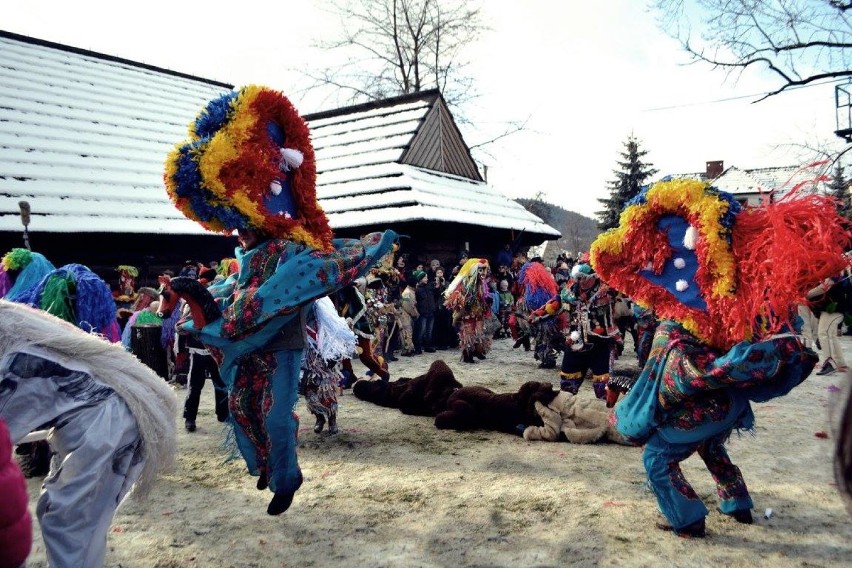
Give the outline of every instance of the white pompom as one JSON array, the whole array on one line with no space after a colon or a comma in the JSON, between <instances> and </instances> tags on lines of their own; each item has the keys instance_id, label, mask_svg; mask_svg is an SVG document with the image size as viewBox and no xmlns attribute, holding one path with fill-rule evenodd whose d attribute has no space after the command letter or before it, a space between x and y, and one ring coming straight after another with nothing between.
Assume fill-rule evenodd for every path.
<instances>
[{"instance_id":1,"label":"white pompom","mask_svg":"<svg viewBox=\"0 0 852 568\"><path fill-rule=\"evenodd\" d=\"M282 191L282 187L281 183L277 180L274 180L270 183L269 188L272 194L276 196L280 194Z\"/></svg>"},{"instance_id":2,"label":"white pompom","mask_svg":"<svg viewBox=\"0 0 852 568\"><path fill-rule=\"evenodd\" d=\"M684 247L690 250L695 250L698 238L698 232L694 226L690 225L685 234L683 242Z\"/></svg>"},{"instance_id":3,"label":"white pompom","mask_svg":"<svg viewBox=\"0 0 852 568\"><path fill-rule=\"evenodd\" d=\"M675 286L677 291L682 292L689 288L689 284L686 280L682 279L681 279L676 282L676 286Z\"/></svg>"},{"instance_id":4,"label":"white pompom","mask_svg":"<svg viewBox=\"0 0 852 568\"><path fill-rule=\"evenodd\" d=\"M281 148L280 151L282 159L280 167L282 171L290 171L291 168L297 168L301 166L305 157L302 152L296 149L290 148Z\"/></svg>"},{"instance_id":5,"label":"white pompom","mask_svg":"<svg viewBox=\"0 0 852 568\"><path fill-rule=\"evenodd\" d=\"M580 333L576 330L571 332L570 337L571 341L575 343L579 341L581 337Z\"/></svg>"},{"instance_id":6,"label":"white pompom","mask_svg":"<svg viewBox=\"0 0 852 568\"><path fill-rule=\"evenodd\" d=\"M683 269L686 265L686 263L684 259L679 257L674 259L674 264L675 268L679 269Z\"/></svg>"}]
</instances>

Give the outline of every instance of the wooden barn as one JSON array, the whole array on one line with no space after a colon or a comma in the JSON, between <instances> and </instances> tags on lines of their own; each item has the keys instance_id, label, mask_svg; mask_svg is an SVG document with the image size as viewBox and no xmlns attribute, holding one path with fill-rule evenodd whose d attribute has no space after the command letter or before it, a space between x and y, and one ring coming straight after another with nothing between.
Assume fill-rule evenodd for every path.
<instances>
[{"instance_id":1,"label":"wooden barn","mask_svg":"<svg viewBox=\"0 0 852 568\"><path fill-rule=\"evenodd\" d=\"M30 206L27 234L32 249L45 254L56 266L72 262L85 263L108 280L115 278L115 266L129 264L139 267L144 281L166 268L179 268L188 258L206 262L233 255L236 239L208 233L184 216L169 202L162 181L164 159L173 146L186 137L187 126L207 101L233 89L231 85L0 30L0 177L0 253L25 245L20 203ZM407 236L402 247L416 257L453 260L462 249L477 255L491 255L509 241L521 247L559 237L559 233L510 199L498 194L483 180L440 93L433 91L306 116L317 152L319 198L337 236L352 236L389 227Z\"/></svg>"},{"instance_id":2,"label":"wooden barn","mask_svg":"<svg viewBox=\"0 0 852 568\"><path fill-rule=\"evenodd\" d=\"M433 90L305 116L310 126L318 163L318 196L337 236L353 236L388 227L409 237L402 242L404 250L421 262L436 257L445 265L453 263L461 251L491 257L506 243L514 243L518 249L560 237L560 233L515 202L498 193L484 181L442 96Z\"/></svg>"}]
</instances>

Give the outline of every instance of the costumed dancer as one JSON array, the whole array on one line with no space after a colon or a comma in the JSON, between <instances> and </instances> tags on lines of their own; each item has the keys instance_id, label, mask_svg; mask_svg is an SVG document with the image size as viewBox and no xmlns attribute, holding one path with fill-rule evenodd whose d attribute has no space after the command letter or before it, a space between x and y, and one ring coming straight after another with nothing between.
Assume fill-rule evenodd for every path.
<instances>
[{"instance_id":1,"label":"costumed dancer","mask_svg":"<svg viewBox=\"0 0 852 568\"><path fill-rule=\"evenodd\" d=\"M594 392L596 397L603 400L606 396L606 387L615 357L623 340L615 321L613 310L613 299L608 286L604 284L588 263L575 264L572 270L572 280L562 292L561 299L563 306L569 306L571 318L569 335L566 341L560 373L561 389L577 395L587 373L591 370Z\"/></svg>"},{"instance_id":2,"label":"costumed dancer","mask_svg":"<svg viewBox=\"0 0 852 568\"><path fill-rule=\"evenodd\" d=\"M46 439L55 453L49 475L45 478L36 511L41 527L49 565L53 568L103 566L109 527L118 506L128 494L144 496L153 484L158 473L173 464L176 447L174 417L178 407L174 395L164 382L119 345L113 345L41 310L0 299L0 417L7 422L13 442L19 442L31 431L49 429Z\"/></svg>"},{"instance_id":3,"label":"costumed dancer","mask_svg":"<svg viewBox=\"0 0 852 568\"><path fill-rule=\"evenodd\" d=\"M334 240L327 218L316 200L316 160L306 124L284 94L266 87L247 86L210 101L190 126L188 141L178 144L168 157L164 179L168 195L185 215L211 231L229 234L237 230L241 246L236 249L239 271L224 282L208 289L222 309L220 318L194 325L189 321L183 328L197 335L219 362L221 375L229 389L229 407L239 448L251 475L259 476L257 487L275 492L266 511L274 516L287 510L303 480L296 456L298 420L294 413L305 337L306 308L313 300L337 291L368 272L398 239L394 232L374 233L359 239Z\"/></svg>"},{"instance_id":4,"label":"costumed dancer","mask_svg":"<svg viewBox=\"0 0 852 568\"><path fill-rule=\"evenodd\" d=\"M355 349L356 337L345 321L338 314L331 300L326 297L315 301L307 319L307 343L302 364L302 386L308 410L316 417L314 432L321 433L326 423L328 434L333 435L338 433L337 418L338 401L337 394L340 372L337 366L338 362L351 356Z\"/></svg>"},{"instance_id":5,"label":"costumed dancer","mask_svg":"<svg viewBox=\"0 0 852 568\"><path fill-rule=\"evenodd\" d=\"M388 290L383 280L372 269L365 279L365 287L364 296L366 307L366 316L373 331L372 349L373 355L384 368L386 361L390 360L386 349L390 336L392 321L390 314L393 310L393 306L388 300ZM372 375L374 371L368 371L368 375Z\"/></svg>"},{"instance_id":6,"label":"costumed dancer","mask_svg":"<svg viewBox=\"0 0 852 568\"><path fill-rule=\"evenodd\" d=\"M458 329L459 342L463 361L469 363L476 363L474 357L484 359L491 346L491 337L484 331L484 321L490 310L490 292L487 285L488 260L480 258L471 258L465 262L444 293L444 305L452 311L454 324Z\"/></svg>"},{"instance_id":7,"label":"costumed dancer","mask_svg":"<svg viewBox=\"0 0 852 568\"><path fill-rule=\"evenodd\" d=\"M373 353L374 337L373 329L367 316L367 308L366 301L357 284L353 283L331 295L332 300L336 307L340 316L343 317L355 334L357 343L356 350L359 359L372 373L376 374L386 381L390 378L389 373L380 360ZM340 382L340 388L349 388L357 380L349 358L342 360L343 376ZM365 279L359 278L356 282L363 283Z\"/></svg>"},{"instance_id":8,"label":"costumed dancer","mask_svg":"<svg viewBox=\"0 0 852 568\"><path fill-rule=\"evenodd\" d=\"M120 336L115 304L108 284L86 267L78 264L68 264L45 274L30 287L9 295L7 299L41 309L88 332L94 332L110 342L120 342ZM29 476L37 476L45 473L49 467L49 449L43 440L20 444L16 450ZM43 269L46 265L34 257L29 267L38 262ZM16 286L21 279L16 280Z\"/></svg>"},{"instance_id":9,"label":"costumed dancer","mask_svg":"<svg viewBox=\"0 0 852 568\"><path fill-rule=\"evenodd\" d=\"M41 254L24 248L13 248L0 259L0 298L5 298L11 301L19 301L15 299L22 293L37 285L46 275L55 269L54 265Z\"/></svg>"},{"instance_id":10,"label":"costumed dancer","mask_svg":"<svg viewBox=\"0 0 852 568\"><path fill-rule=\"evenodd\" d=\"M638 367L641 369L647 361L649 356L655 332L659 322L653 309L649 307L643 307L633 301L632 309L636 322L636 330L637 340L635 350L638 361Z\"/></svg>"},{"instance_id":11,"label":"costumed dancer","mask_svg":"<svg viewBox=\"0 0 852 568\"><path fill-rule=\"evenodd\" d=\"M136 289L136 279L138 276L138 269L130 265L120 265L115 269L119 274L118 288L112 291L113 296L117 307L117 317L122 328L126 322L128 317L132 314L131 308L136 301L139 295Z\"/></svg>"},{"instance_id":12,"label":"costumed dancer","mask_svg":"<svg viewBox=\"0 0 852 568\"><path fill-rule=\"evenodd\" d=\"M563 350L565 341L562 330L564 326L564 317L560 317L562 310L562 304L558 295L559 291L552 274L542 263L535 261L524 263L519 272L519 281L523 288L524 304L529 311L528 321L530 325L530 331L534 338L534 358L539 361L539 367L548 369L555 368L558 351Z\"/></svg>"},{"instance_id":13,"label":"costumed dancer","mask_svg":"<svg viewBox=\"0 0 852 568\"><path fill-rule=\"evenodd\" d=\"M632 442L645 445L643 458L650 485L665 519L657 525L685 537L704 537L707 509L682 474L679 463L697 451L716 482L721 512L743 523L751 523L753 503L739 469L730 460L724 446L733 429L753 429L755 419L749 402L763 402L785 394L808 377L817 360L816 354L804 346L800 336L791 333L791 321L811 284L839 271L845 264L842 253L849 240L845 223L837 214L829 197L791 193L780 201L753 208L742 208L730 194L717 191L705 182L686 179L658 182L638 195L621 214L621 226L599 236L592 246L592 262L602 278L643 305L652 306L660 319L649 358L637 381L611 415L616 428Z\"/></svg>"},{"instance_id":14,"label":"costumed dancer","mask_svg":"<svg viewBox=\"0 0 852 568\"><path fill-rule=\"evenodd\" d=\"M235 258L226 257L221 260L216 270L217 274L221 276L225 279L237 273L239 269L239 264Z\"/></svg>"},{"instance_id":15,"label":"costumed dancer","mask_svg":"<svg viewBox=\"0 0 852 568\"><path fill-rule=\"evenodd\" d=\"M75 325L85 331L98 334L111 342L121 342L120 330L116 316L117 312L112 294L107 283L84 265L76 264L67 264L48 273L34 286L8 299L42 309L55 316Z\"/></svg>"},{"instance_id":16,"label":"costumed dancer","mask_svg":"<svg viewBox=\"0 0 852 568\"><path fill-rule=\"evenodd\" d=\"M3 256L0 262L0 298L16 301L24 293L39 283L42 278L54 270L55 266L40 253L33 252L25 248L13 248ZM26 477L38 477L46 475L49 469L50 455L50 449L46 442L42 440L18 445L15 450L19 463Z\"/></svg>"}]
</instances>

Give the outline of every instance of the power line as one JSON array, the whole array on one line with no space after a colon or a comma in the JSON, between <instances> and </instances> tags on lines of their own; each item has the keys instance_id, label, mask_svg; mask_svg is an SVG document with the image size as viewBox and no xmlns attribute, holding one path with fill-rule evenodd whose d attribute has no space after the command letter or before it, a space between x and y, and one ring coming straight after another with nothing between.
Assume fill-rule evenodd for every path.
<instances>
[{"instance_id":1,"label":"power line","mask_svg":"<svg viewBox=\"0 0 852 568\"><path fill-rule=\"evenodd\" d=\"M767 96L769 92L762 92L723 98L707 101L687 103L647 109L644 109L639 112L654 112L667 110L720 103L744 99L763 97ZM805 85L800 85L787 88L784 92L800 89L821 86L828 84L848 81L848 77L841 79L830 79L820 82L816 82Z\"/></svg>"}]
</instances>

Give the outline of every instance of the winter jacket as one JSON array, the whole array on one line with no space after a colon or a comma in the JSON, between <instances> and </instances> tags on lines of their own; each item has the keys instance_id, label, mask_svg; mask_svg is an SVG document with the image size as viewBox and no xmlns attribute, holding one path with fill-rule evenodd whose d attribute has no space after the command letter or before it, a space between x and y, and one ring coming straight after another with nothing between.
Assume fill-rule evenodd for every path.
<instances>
[{"instance_id":1,"label":"winter jacket","mask_svg":"<svg viewBox=\"0 0 852 568\"><path fill-rule=\"evenodd\" d=\"M425 285L419 283L415 290L416 304L420 316L433 316L437 309L437 304L433 290L434 286L427 284Z\"/></svg>"},{"instance_id":2,"label":"winter jacket","mask_svg":"<svg viewBox=\"0 0 852 568\"><path fill-rule=\"evenodd\" d=\"M528 426L523 433L524 439L530 441L538 440L555 442L559 440L560 433L564 434L568 442L581 444L597 442L605 438L616 443L626 444L622 436L609 425L607 408L604 401L595 399L583 399L561 390L548 406L537 401L534 405L545 426Z\"/></svg>"},{"instance_id":3,"label":"winter jacket","mask_svg":"<svg viewBox=\"0 0 852 568\"><path fill-rule=\"evenodd\" d=\"M28 507L28 495L25 479L17 463L12 457L12 445L8 428L5 421L0 417L0 495L2 495L2 506L0 506L0 568L17 568L23 564L30 552L32 543L32 522Z\"/></svg>"}]
</instances>

